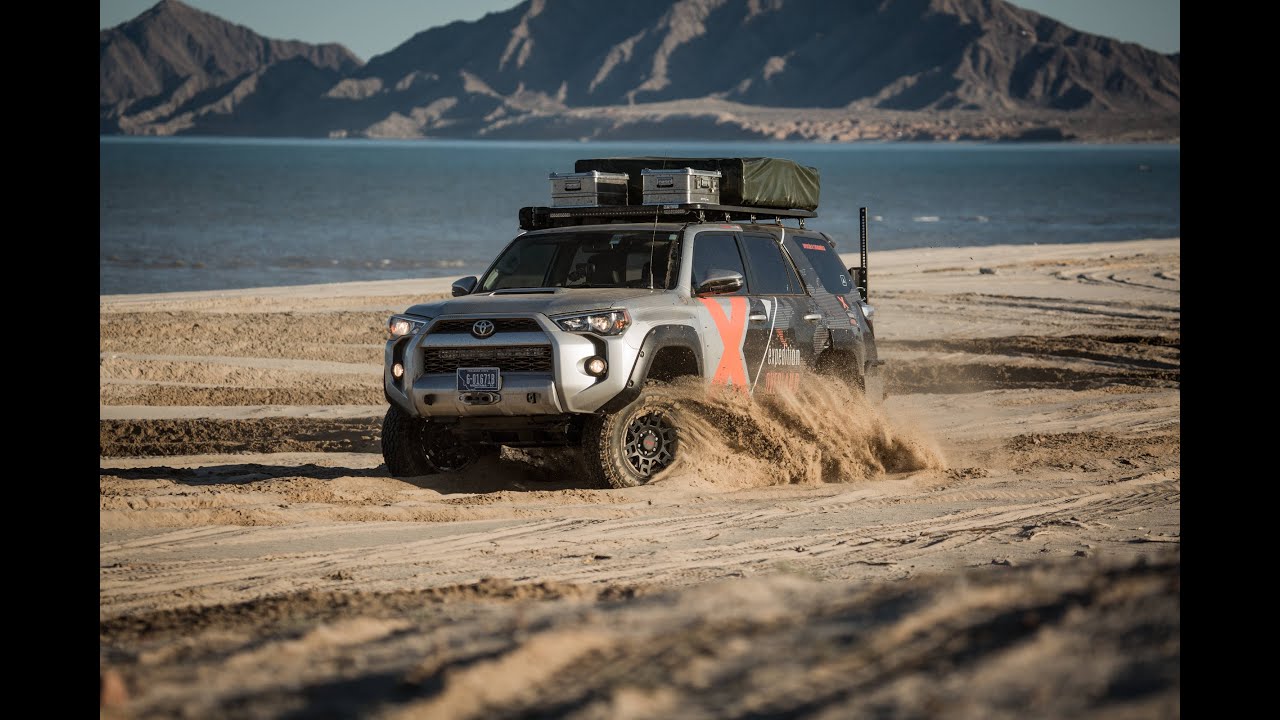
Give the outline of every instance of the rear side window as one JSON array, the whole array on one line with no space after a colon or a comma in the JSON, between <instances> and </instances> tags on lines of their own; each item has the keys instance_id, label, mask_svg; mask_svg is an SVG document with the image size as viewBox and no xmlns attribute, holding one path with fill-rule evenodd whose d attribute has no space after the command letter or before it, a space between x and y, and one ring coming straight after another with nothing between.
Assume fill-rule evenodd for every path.
<instances>
[{"instance_id":1,"label":"rear side window","mask_svg":"<svg viewBox=\"0 0 1280 720\"><path fill-rule=\"evenodd\" d=\"M839 255L824 239L804 237L791 238L815 270L822 286L828 293L843 295L854 292L854 284Z\"/></svg>"},{"instance_id":2,"label":"rear side window","mask_svg":"<svg viewBox=\"0 0 1280 720\"><path fill-rule=\"evenodd\" d=\"M734 293L722 293L729 295L746 294L745 278L746 274L734 235L725 233L701 233L696 236L694 243L692 278L692 288L695 293L700 284L711 275L729 272L737 272L744 276L744 286Z\"/></svg>"},{"instance_id":3,"label":"rear side window","mask_svg":"<svg viewBox=\"0 0 1280 720\"><path fill-rule=\"evenodd\" d=\"M785 257L777 240L767 235L743 234L743 243L752 272L751 293L757 295L782 295L803 294L799 280L789 260Z\"/></svg>"}]
</instances>

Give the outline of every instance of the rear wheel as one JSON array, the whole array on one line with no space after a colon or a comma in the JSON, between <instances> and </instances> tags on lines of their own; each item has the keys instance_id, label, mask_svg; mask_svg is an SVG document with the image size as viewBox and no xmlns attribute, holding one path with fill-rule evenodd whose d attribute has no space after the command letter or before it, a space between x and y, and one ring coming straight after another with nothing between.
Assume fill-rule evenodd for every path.
<instances>
[{"instance_id":1,"label":"rear wheel","mask_svg":"<svg viewBox=\"0 0 1280 720\"><path fill-rule=\"evenodd\" d=\"M593 416L584 427L583 447L586 463L598 486L617 488L632 487L644 484L672 465L679 453L679 413L673 400L661 390L648 387L640 397L617 412Z\"/></svg>"},{"instance_id":2,"label":"rear wheel","mask_svg":"<svg viewBox=\"0 0 1280 720\"><path fill-rule=\"evenodd\" d=\"M427 463L439 472L457 472L474 463L479 457L479 449L476 444L463 441L447 426L437 423L427 423L423 436L423 444Z\"/></svg>"},{"instance_id":3,"label":"rear wheel","mask_svg":"<svg viewBox=\"0 0 1280 720\"><path fill-rule=\"evenodd\" d=\"M414 417L395 405L391 405L384 419L382 431L382 452L388 471L393 477L407 477L437 473L460 471L477 460L479 456L479 450L474 444L465 442L458 438L448 426Z\"/></svg>"},{"instance_id":4,"label":"rear wheel","mask_svg":"<svg viewBox=\"0 0 1280 720\"><path fill-rule=\"evenodd\" d=\"M859 394L865 394L865 380L856 356L852 354L827 352L819 356L816 369L821 374L838 378Z\"/></svg>"}]
</instances>

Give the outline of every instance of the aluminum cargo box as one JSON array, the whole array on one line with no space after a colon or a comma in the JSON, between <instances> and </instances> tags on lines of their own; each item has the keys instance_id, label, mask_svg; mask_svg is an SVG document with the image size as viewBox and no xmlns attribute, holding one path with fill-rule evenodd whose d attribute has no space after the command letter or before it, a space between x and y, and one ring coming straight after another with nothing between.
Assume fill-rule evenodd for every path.
<instances>
[{"instance_id":1,"label":"aluminum cargo box","mask_svg":"<svg viewBox=\"0 0 1280 720\"><path fill-rule=\"evenodd\" d=\"M643 194L641 171L646 168L657 170L687 167L700 170L718 170L722 173L720 203L726 205L815 211L819 205L820 183L819 171L814 167L804 166L787 159L762 157L712 157L690 158L664 157L615 157L576 160L574 170L580 172L593 170L605 172L630 174L630 202L638 202Z\"/></svg>"},{"instance_id":2,"label":"aluminum cargo box","mask_svg":"<svg viewBox=\"0 0 1280 720\"><path fill-rule=\"evenodd\" d=\"M549 177L552 187L552 207L592 207L628 204L628 175L624 173L614 173L594 171L568 173L551 173Z\"/></svg>"},{"instance_id":3,"label":"aluminum cargo box","mask_svg":"<svg viewBox=\"0 0 1280 720\"><path fill-rule=\"evenodd\" d=\"M675 169L641 169L643 205L689 203L720 204L720 186L722 173L716 170L697 170L687 167Z\"/></svg>"}]
</instances>

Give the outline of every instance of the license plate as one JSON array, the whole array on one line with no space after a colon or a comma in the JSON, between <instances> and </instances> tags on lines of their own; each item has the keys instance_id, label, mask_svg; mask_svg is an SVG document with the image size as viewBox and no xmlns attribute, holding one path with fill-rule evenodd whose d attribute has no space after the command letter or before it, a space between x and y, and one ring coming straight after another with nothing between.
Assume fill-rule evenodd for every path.
<instances>
[{"instance_id":1,"label":"license plate","mask_svg":"<svg viewBox=\"0 0 1280 720\"><path fill-rule=\"evenodd\" d=\"M457 368L457 382L459 391L491 391L495 392L501 390L501 373L498 367L481 367L479 368Z\"/></svg>"}]
</instances>

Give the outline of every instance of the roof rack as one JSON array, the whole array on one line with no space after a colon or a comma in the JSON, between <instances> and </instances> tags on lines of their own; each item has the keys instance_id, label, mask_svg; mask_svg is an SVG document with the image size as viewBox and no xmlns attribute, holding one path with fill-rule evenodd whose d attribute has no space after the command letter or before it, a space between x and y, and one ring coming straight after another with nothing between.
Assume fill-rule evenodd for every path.
<instances>
[{"instance_id":1,"label":"roof rack","mask_svg":"<svg viewBox=\"0 0 1280 720\"><path fill-rule=\"evenodd\" d=\"M803 210L737 206L697 203L655 205L627 205L584 207L554 207L532 206L520 208L519 225L522 230L527 230L616 222L642 222L647 221L688 222L743 221L754 223L760 220L773 220L779 224L784 219L796 219L803 230L805 219L817 217L816 212Z\"/></svg>"}]
</instances>

